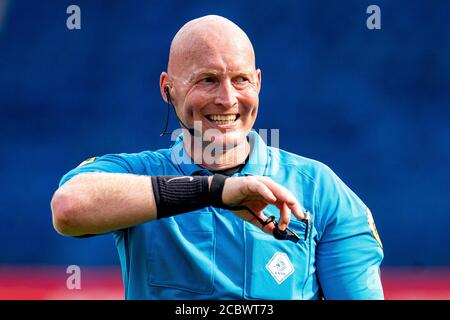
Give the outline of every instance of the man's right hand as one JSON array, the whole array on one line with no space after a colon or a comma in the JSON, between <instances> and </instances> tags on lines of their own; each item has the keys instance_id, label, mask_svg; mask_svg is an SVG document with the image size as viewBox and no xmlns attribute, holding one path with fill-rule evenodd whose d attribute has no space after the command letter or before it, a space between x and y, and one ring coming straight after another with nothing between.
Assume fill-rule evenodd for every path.
<instances>
[{"instance_id":1,"label":"man's right hand","mask_svg":"<svg viewBox=\"0 0 450 320\"><path fill-rule=\"evenodd\" d=\"M302 208L292 193L284 187L267 177L261 176L247 176L245 177L229 177L225 182L222 194L222 199L224 204L230 206L245 206L252 210L258 217L265 221L268 217L264 215L263 210L267 205L271 204L277 206L280 211L280 217L278 223L279 230L285 230L290 221L290 211L299 219L305 218ZM268 233L272 234L275 227L271 222L264 227L258 221L251 213L246 210L240 210L238 211L233 211L236 215L245 220L252 223Z\"/></svg>"}]
</instances>

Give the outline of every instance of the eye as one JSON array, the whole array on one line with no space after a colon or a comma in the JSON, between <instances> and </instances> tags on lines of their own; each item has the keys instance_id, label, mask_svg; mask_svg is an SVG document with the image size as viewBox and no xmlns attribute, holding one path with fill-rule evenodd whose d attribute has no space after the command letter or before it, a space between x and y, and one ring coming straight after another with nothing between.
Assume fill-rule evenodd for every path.
<instances>
[{"instance_id":1,"label":"eye","mask_svg":"<svg viewBox=\"0 0 450 320\"><path fill-rule=\"evenodd\" d=\"M249 82L249 79L247 77L243 76L240 76L236 78L235 81L236 83L241 84Z\"/></svg>"},{"instance_id":2,"label":"eye","mask_svg":"<svg viewBox=\"0 0 450 320\"><path fill-rule=\"evenodd\" d=\"M203 83L214 83L215 81L215 79L213 77L209 76L203 78L198 82Z\"/></svg>"}]
</instances>

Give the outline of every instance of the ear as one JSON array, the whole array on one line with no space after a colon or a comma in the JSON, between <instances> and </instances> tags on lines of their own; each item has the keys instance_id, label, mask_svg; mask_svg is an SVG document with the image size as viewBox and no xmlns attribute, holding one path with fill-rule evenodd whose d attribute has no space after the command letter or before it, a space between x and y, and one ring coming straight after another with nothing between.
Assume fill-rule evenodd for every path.
<instances>
[{"instance_id":1,"label":"ear","mask_svg":"<svg viewBox=\"0 0 450 320\"><path fill-rule=\"evenodd\" d=\"M258 94L259 94L261 87L261 70L259 68L256 70L257 76L257 82L258 80L257 86Z\"/></svg>"},{"instance_id":2,"label":"ear","mask_svg":"<svg viewBox=\"0 0 450 320\"><path fill-rule=\"evenodd\" d=\"M168 87L170 91L171 89L171 83L169 75L165 72L162 72L160 76L160 92L163 99L166 103L168 102L166 94L166 87Z\"/></svg>"}]
</instances>

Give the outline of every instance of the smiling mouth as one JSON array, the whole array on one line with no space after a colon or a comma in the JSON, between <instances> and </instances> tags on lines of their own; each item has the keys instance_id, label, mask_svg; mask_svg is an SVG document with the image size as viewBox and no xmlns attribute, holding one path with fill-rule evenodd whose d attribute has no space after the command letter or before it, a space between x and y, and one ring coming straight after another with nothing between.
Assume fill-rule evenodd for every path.
<instances>
[{"instance_id":1,"label":"smiling mouth","mask_svg":"<svg viewBox=\"0 0 450 320\"><path fill-rule=\"evenodd\" d=\"M213 123L220 125L232 124L233 123L240 118L240 114L236 114L218 115L220 114L215 115L211 114L212 115L206 115L206 118Z\"/></svg>"}]
</instances>

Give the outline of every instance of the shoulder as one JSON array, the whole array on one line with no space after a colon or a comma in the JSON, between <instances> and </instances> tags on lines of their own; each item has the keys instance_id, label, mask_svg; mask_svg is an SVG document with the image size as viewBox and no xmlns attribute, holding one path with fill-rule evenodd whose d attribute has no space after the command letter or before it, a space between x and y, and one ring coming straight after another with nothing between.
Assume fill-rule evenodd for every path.
<instances>
[{"instance_id":1,"label":"shoulder","mask_svg":"<svg viewBox=\"0 0 450 320\"><path fill-rule=\"evenodd\" d=\"M149 150L133 153L123 153L112 155L106 155L103 157L109 157L113 156L123 160L135 166L157 165L161 165L167 162L170 158L168 149L160 149L155 151L149 151Z\"/></svg>"},{"instance_id":2,"label":"shoulder","mask_svg":"<svg viewBox=\"0 0 450 320\"><path fill-rule=\"evenodd\" d=\"M285 150L272 147L269 147L269 153L270 153L273 165L277 165L285 171L292 173L296 173L302 175L306 179L311 181L318 184L321 180L333 180L337 178L336 174L333 171L330 167L320 161L289 152Z\"/></svg>"},{"instance_id":3,"label":"shoulder","mask_svg":"<svg viewBox=\"0 0 450 320\"><path fill-rule=\"evenodd\" d=\"M133 153L113 153L91 157L83 161L64 175L60 182L60 186L75 176L81 173L96 172L121 173L127 173L141 175L149 175L158 168L159 168L168 163L170 159L167 148L154 151L144 151Z\"/></svg>"},{"instance_id":4,"label":"shoulder","mask_svg":"<svg viewBox=\"0 0 450 320\"><path fill-rule=\"evenodd\" d=\"M280 149L280 160L283 166L287 167L287 170L295 170L300 174L306 177L315 183L319 192L324 199L331 200L339 196L357 197L333 170L327 165L319 161L300 156Z\"/></svg>"},{"instance_id":5,"label":"shoulder","mask_svg":"<svg viewBox=\"0 0 450 320\"><path fill-rule=\"evenodd\" d=\"M321 225L321 229L331 221L339 216L348 215L353 215L357 212L365 212L365 205L361 200L337 175L329 166L319 161L301 156L279 149L271 148L272 158L277 158L274 163L279 162L280 174L284 176L284 180L288 179L293 180L303 188L302 192L307 193L310 197L312 206L317 218L317 222Z\"/></svg>"},{"instance_id":6,"label":"shoulder","mask_svg":"<svg viewBox=\"0 0 450 320\"><path fill-rule=\"evenodd\" d=\"M123 170L129 173L138 174L143 174L147 166L159 165L168 160L165 156L165 149L155 151L144 151L132 153L113 153L95 157L89 159L82 162L78 167L82 167L86 165L99 165L103 166L108 167L108 165L115 167L119 166L123 168Z\"/></svg>"}]
</instances>

